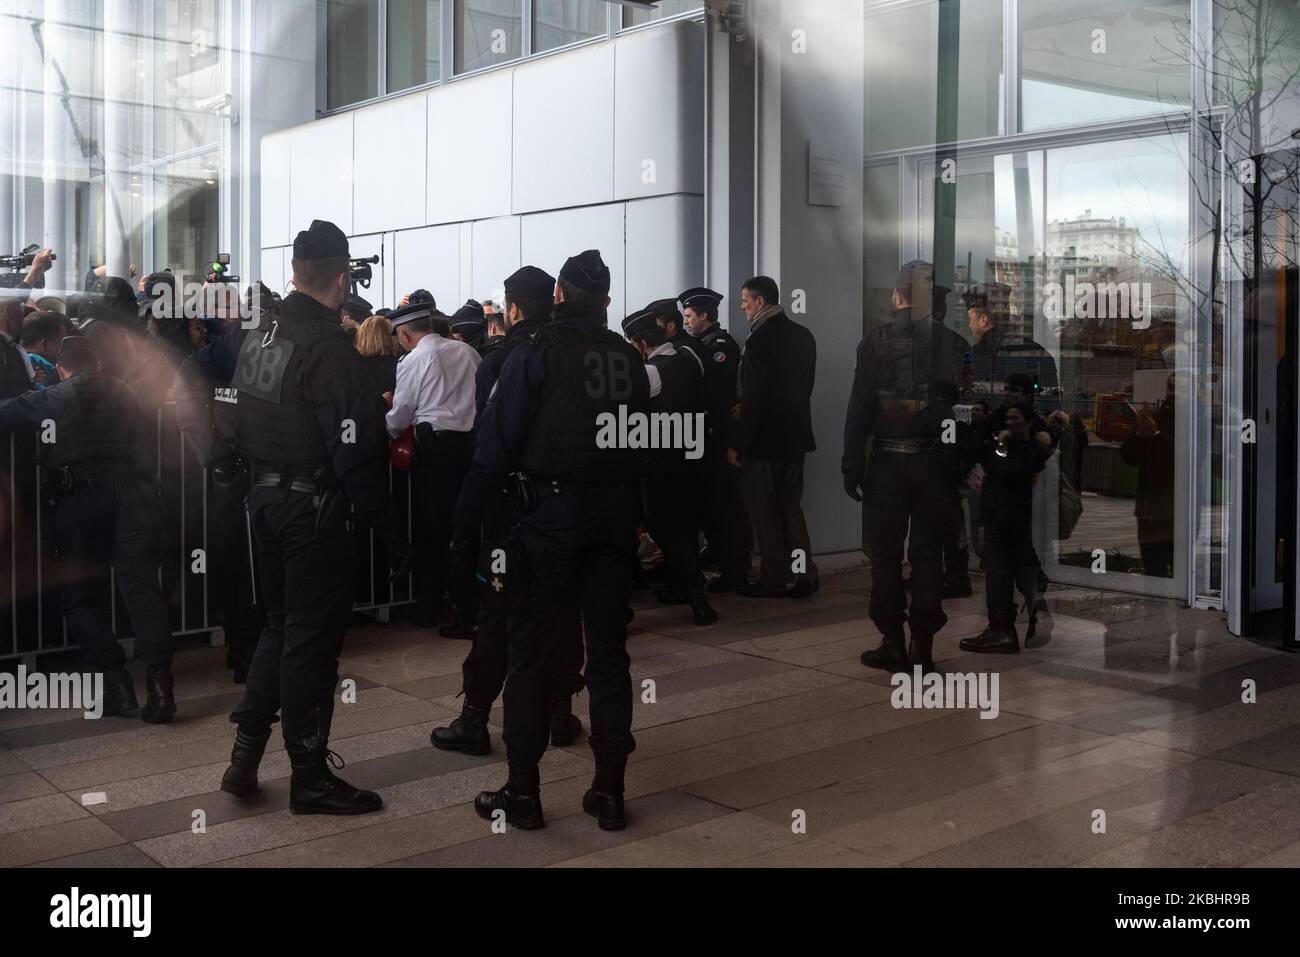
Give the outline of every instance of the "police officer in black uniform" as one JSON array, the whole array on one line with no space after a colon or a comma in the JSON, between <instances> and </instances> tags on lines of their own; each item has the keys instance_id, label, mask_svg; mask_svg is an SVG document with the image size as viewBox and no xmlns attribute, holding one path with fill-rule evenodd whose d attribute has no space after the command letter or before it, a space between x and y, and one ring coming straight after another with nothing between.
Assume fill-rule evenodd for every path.
<instances>
[{"instance_id":1,"label":"police officer in black uniform","mask_svg":"<svg viewBox=\"0 0 1300 957\"><path fill-rule=\"evenodd\" d=\"M956 492L961 476L960 443L950 422L961 379L966 340L934 319L934 268L928 262L912 261L902 267L895 284L891 316L865 336L858 349L856 372L846 416L842 470L845 490L854 500L865 501L872 579L870 616L883 635L881 646L860 656L864 666L896 671L919 665L926 671L933 671L932 639L947 621L942 608L943 586L942 545L961 517ZM912 568L912 603L909 617L901 570L905 540ZM911 647L906 646L903 625L910 621ZM867 440L874 440L868 468Z\"/></svg>"},{"instance_id":2,"label":"police officer in black uniform","mask_svg":"<svg viewBox=\"0 0 1300 957\"><path fill-rule=\"evenodd\" d=\"M486 336L486 319L481 304L471 298L449 318L453 336L465 342L482 354L482 349Z\"/></svg>"},{"instance_id":3,"label":"police officer in black uniform","mask_svg":"<svg viewBox=\"0 0 1300 957\"><path fill-rule=\"evenodd\" d=\"M464 700L461 715L448 726L435 728L430 736L434 747L477 755L491 753L487 724L489 711L505 683L508 664L507 606L494 586L501 583L493 573L493 550L510 543L512 528L518 517L514 482L503 483L472 469L464 484L453 519L456 535L453 548L460 561L476 553L484 570L479 576L485 585L479 615L479 628L462 668ZM505 312L501 314L509 331L502 341L487 351L476 375L480 421L508 356L549 321L556 280L538 267L524 266L505 281ZM582 733L581 721L572 712L572 697L585 686L582 675L583 653L579 605L574 595L567 595L565 605L557 615L555 645L547 661L548 684L551 690L551 745L559 747L571 745ZM473 516L481 516L481 543L477 551L469 547L470 528L474 523Z\"/></svg>"},{"instance_id":4,"label":"police officer in black uniform","mask_svg":"<svg viewBox=\"0 0 1300 957\"><path fill-rule=\"evenodd\" d=\"M725 296L710 289L699 287L684 291L679 298L689 336L703 347L708 435L706 441L706 489L702 521L709 549L720 567L721 576L709 585L709 591L716 593L729 592L747 583L750 566L748 523L740 481L741 470L728 462L726 452L732 445L732 410L739 401L738 380L741 352L739 344L718 323L718 309Z\"/></svg>"},{"instance_id":5,"label":"police officer in black uniform","mask_svg":"<svg viewBox=\"0 0 1300 957\"><path fill-rule=\"evenodd\" d=\"M383 803L376 793L356 789L332 773L328 746L340 652L352 609L357 559L349 507L385 541L397 575L409 566L411 550L400 530L388 491L387 442L383 401L371 388L364 364L340 326L340 310L349 289L349 250L346 236L332 223L315 221L295 238L293 260L294 291L259 330L245 336L232 383L238 390L236 450L250 466L249 514L256 542L268 626L260 640L248 675L245 697L232 716L239 729L222 789L244 797L257 789L256 771L278 711L291 766L290 809L293 813L360 814L379 810Z\"/></svg>"},{"instance_id":6,"label":"police officer in black uniform","mask_svg":"<svg viewBox=\"0 0 1300 957\"><path fill-rule=\"evenodd\" d=\"M480 356L486 360L490 352L505 344L506 337L510 328L504 311L488 311L485 305L484 311L486 327L486 336L480 348ZM539 269L543 276L548 275Z\"/></svg>"},{"instance_id":7,"label":"police officer in black uniform","mask_svg":"<svg viewBox=\"0 0 1300 957\"><path fill-rule=\"evenodd\" d=\"M171 669L172 644L169 614L159 583L162 545L161 510L155 480L140 451L154 444L153 432L135 393L121 381L104 373L89 341L78 337L64 339L56 361L61 383L0 402L0 432L39 430L44 444L43 468L47 487L60 498L55 532L58 553L70 574L62 587L62 610L68 630L89 663L104 674L103 714L121 714L138 707L133 681L123 665L124 655L113 634L109 572L111 568L134 630L136 654L146 661L147 703L141 711L142 721L159 724L171 722L176 712Z\"/></svg>"},{"instance_id":8,"label":"police officer in black uniform","mask_svg":"<svg viewBox=\"0 0 1300 957\"><path fill-rule=\"evenodd\" d=\"M631 568L626 555L640 515L638 482L644 470L642 454L617 434L613 443L597 440L614 417L648 413L649 387L644 364L632 346L606 328L610 273L596 250L570 257L560 272L552 321L511 353L502 371L496 397L489 403L479 428L476 471L501 480L512 474L527 476L537 499L533 507L524 506L517 533L522 555L505 576L523 576L528 599L526 609L508 614L509 670L504 691L504 733L510 776L502 790L482 792L475 801L476 813L488 820L499 809L516 828L543 827L538 764L546 746L549 724L547 662L555 641L554 621L572 588L578 590L585 630L592 747L596 765L595 779L582 804L604 829L624 828L623 779L627 756L636 746L631 732L632 688L626 644Z\"/></svg>"},{"instance_id":9,"label":"police officer in black uniform","mask_svg":"<svg viewBox=\"0 0 1300 957\"><path fill-rule=\"evenodd\" d=\"M247 470L243 468L236 449L237 389L231 386L231 377L246 330L224 322L215 342L187 357L178 368L172 389L178 426L206 474L209 481L207 559L209 593L217 608L227 644L227 666L233 670L235 683L244 684L265 619L257 597L255 549L244 504L249 490ZM264 314L274 313L276 297L261 285L250 288L249 301L259 326Z\"/></svg>"},{"instance_id":10,"label":"police officer in black uniform","mask_svg":"<svg viewBox=\"0 0 1300 957\"><path fill-rule=\"evenodd\" d=\"M702 487L704 470L703 429L695 437L702 444L695 459L684 449L656 449L653 455L653 467L645 483L648 531L663 550L670 584L660 592L660 600L668 605L680 603L668 591L675 590L692 609L696 626L709 626L719 617L708 601L698 556L699 502L691 491ZM675 415L702 423L705 406L705 383L697 364L687 350L678 351L667 339L662 320L662 303L656 303L627 317L623 323L624 334L646 360L652 413Z\"/></svg>"}]
</instances>

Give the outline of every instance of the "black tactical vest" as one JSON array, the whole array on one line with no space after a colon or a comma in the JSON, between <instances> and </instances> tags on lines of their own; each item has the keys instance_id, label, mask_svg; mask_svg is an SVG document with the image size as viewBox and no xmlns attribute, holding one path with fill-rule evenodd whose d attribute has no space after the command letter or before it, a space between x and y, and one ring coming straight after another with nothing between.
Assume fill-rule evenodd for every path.
<instances>
[{"instance_id":1,"label":"black tactical vest","mask_svg":"<svg viewBox=\"0 0 1300 957\"><path fill-rule=\"evenodd\" d=\"M645 361L658 369L662 384L661 393L650 400L651 410L657 412L673 412L692 413L705 411L704 388L703 378L697 365L690 355L683 350L679 350L675 355L660 355L651 357Z\"/></svg>"},{"instance_id":2,"label":"black tactical vest","mask_svg":"<svg viewBox=\"0 0 1300 957\"><path fill-rule=\"evenodd\" d=\"M309 297L297 292L285 299L276 316L276 322L246 334L230 385L239 392L236 408L236 445L241 456L268 467L316 468L330 461L325 435L314 410L302 392L301 367L312 349L328 339L346 337L339 324L338 314L327 309Z\"/></svg>"},{"instance_id":3,"label":"black tactical vest","mask_svg":"<svg viewBox=\"0 0 1300 957\"><path fill-rule=\"evenodd\" d=\"M955 332L929 317L913 318L908 310L898 310L893 317L873 332L876 363L875 375L880 403L875 432L880 438L931 439L940 434L943 420L951 415L951 403L936 399L941 384L950 384L954 393L961 387L964 371L962 356L966 350L965 340Z\"/></svg>"},{"instance_id":4,"label":"black tactical vest","mask_svg":"<svg viewBox=\"0 0 1300 957\"><path fill-rule=\"evenodd\" d=\"M66 411L55 423L54 441L45 445L45 465L50 468L70 468L86 480L101 477L148 477L151 471L144 463L152 459L152 449L145 446L148 435L144 420L144 411L134 392L124 383L110 376L98 373L78 377L71 382L73 395Z\"/></svg>"},{"instance_id":5,"label":"black tactical vest","mask_svg":"<svg viewBox=\"0 0 1300 957\"><path fill-rule=\"evenodd\" d=\"M649 387L642 358L626 340L591 321L557 321L543 327L534 337L533 348L541 350L546 370L546 389L520 454L518 469L537 477L560 477L589 482L624 481L638 476L644 471L644 453L635 449L598 447L599 418L606 413L618 420L622 406L628 415L649 410Z\"/></svg>"}]
</instances>

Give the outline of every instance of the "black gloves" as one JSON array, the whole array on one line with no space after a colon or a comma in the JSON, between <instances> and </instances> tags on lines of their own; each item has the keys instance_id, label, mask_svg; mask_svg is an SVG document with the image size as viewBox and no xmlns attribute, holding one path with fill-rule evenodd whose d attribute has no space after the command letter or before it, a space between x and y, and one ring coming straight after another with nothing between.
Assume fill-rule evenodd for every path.
<instances>
[{"instance_id":1,"label":"black gloves","mask_svg":"<svg viewBox=\"0 0 1300 957\"><path fill-rule=\"evenodd\" d=\"M862 500L861 488L863 479L859 476L853 475L844 475L843 480L844 488L849 497L856 501L861 502Z\"/></svg>"},{"instance_id":2,"label":"black gloves","mask_svg":"<svg viewBox=\"0 0 1300 957\"><path fill-rule=\"evenodd\" d=\"M388 545L387 549L388 561L390 570L389 581L395 583L409 574L413 565L414 555L414 548L408 543L404 541Z\"/></svg>"}]
</instances>

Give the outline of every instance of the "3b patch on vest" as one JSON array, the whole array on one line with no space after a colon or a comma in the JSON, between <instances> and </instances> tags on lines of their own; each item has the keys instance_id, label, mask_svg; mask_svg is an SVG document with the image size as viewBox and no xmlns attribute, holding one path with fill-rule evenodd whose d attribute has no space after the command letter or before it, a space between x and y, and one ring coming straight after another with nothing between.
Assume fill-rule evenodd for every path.
<instances>
[{"instance_id":1,"label":"3b patch on vest","mask_svg":"<svg viewBox=\"0 0 1300 957\"><path fill-rule=\"evenodd\" d=\"M294 351L294 344L288 340L278 339L265 347L257 334L249 334L241 348L234 378L234 382L239 391L276 405L281 405L284 373Z\"/></svg>"}]
</instances>

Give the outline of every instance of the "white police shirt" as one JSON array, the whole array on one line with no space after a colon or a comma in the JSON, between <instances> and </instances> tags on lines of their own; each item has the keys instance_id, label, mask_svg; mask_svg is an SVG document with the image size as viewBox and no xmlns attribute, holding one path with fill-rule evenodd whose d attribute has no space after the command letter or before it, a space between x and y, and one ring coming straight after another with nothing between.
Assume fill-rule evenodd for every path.
<instances>
[{"instance_id":1,"label":"white police shirt","mask_svg":"<svg viewBox=\"0 0 1300 957\"><path fill-rule=\"evenodd\" d=\"M477 351L466 343L431 333L423 336L410 353L398 364L392 409L387 413L387 427L391 436L399 436L409 425L427 423L438 431L471 432L475 422L475 374L481 360Z\"/></svg>"}]
</instances>

